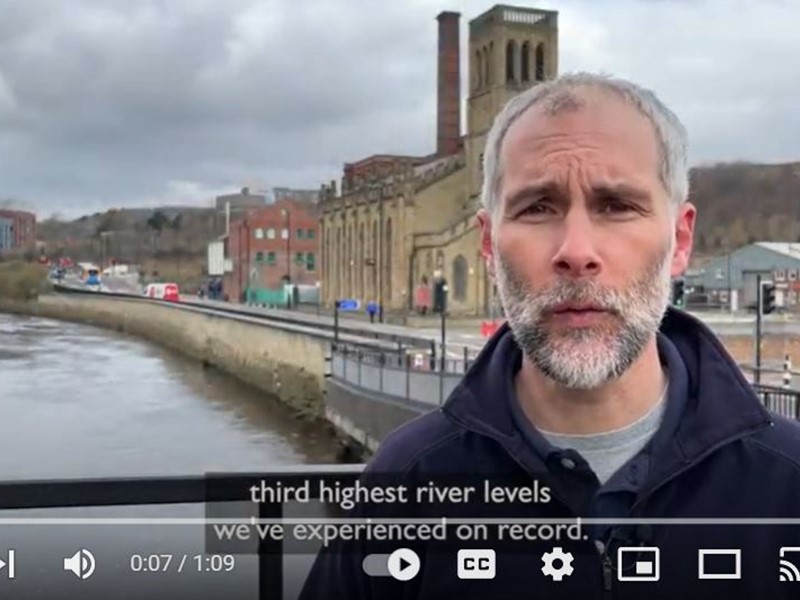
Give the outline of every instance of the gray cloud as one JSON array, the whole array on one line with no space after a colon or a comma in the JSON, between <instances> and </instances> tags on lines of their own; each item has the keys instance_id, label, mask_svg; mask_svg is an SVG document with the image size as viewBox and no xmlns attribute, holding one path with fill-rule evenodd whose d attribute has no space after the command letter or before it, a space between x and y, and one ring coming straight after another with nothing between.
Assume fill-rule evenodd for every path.
<instances>
[{"instance_id":1,"label":"gray cloud","mask_svg":"<svg viewBox=\"0 0 800 600\"><path fill-rule=\"evenodd\" d=\"M202 204L215 194L254 181L264 185L312 187L339 176L342 163L380 152L427 154L435 143L436 14L443 9L460 10L464 44L468 21L491 5L473 0L440 3L433 0L377 3L366 0L230 0L224 3L213 0L70 0L0 0L0 197L19 197L45 215L54 210L74 215L119 205L153 205L161 202ZM764 161L794 160L800 131L793 104L800 95L800 81L787 75L800 43L792 28L800 16L800 6L788 2L607 0L603 2L542 2L539 7L560 10L560 70L603 70L631 78L656 90L686 122L692 139L692 159L703 162L736 159Z\"/></svg>"}]
</instances>

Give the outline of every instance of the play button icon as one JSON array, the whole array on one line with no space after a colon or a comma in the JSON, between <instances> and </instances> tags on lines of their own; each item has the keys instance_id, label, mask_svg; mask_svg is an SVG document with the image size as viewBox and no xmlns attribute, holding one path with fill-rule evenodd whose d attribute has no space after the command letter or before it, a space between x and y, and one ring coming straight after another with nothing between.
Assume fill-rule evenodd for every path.
<instances>
[{"instance_id":1,"label":"play button icon","mask_svg":"<svg viewBox=\"0 0 800 600\"><path fill-rule=\"evenodd\" d=\"M420 567L420 560L418 555L412 549L402 548L392 552L389 556L387 565L389 573L394 579L401 581L408 581L412 579L419 573Z\"/></svg>"}]
</instances>

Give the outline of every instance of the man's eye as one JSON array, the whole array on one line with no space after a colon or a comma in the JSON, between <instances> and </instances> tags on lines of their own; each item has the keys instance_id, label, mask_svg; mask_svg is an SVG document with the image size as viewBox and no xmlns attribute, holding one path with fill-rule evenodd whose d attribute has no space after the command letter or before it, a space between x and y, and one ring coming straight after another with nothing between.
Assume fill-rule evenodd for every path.
<instances>
[{"instance_id":1,"label":"man's eye","mask_svg":"<svg viewBox=\"0 0 800 600\"><path fill-rule=\"evenodd\" d=\"M520 215L537 215L550 213L553 209L549 206L542 202L539 202L526 206L520 213Z\"/></svg>"},{"instance_id":2,"label":"man's eye","mask_svg":"<svg viewBox=\"0 0 800 600\"><path fill-rule=\"evenodd\" d=\"M601 212L606 213L616 213L629 212L634 209L631 205L618 199L611 198L602 200Z\"/></svg>"}]
</instances>

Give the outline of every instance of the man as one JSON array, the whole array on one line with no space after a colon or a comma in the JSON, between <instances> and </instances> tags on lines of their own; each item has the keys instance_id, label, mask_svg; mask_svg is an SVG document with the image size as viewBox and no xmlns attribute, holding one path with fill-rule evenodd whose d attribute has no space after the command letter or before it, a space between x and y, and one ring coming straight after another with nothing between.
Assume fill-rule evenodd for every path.
<instances>
[{"instance_id":1,"label":"man","mask_svg":"<svg viewBox=\"0 0 800 600\"><path fill-rule=\"evenodd\" d=\"M482 251L508 318L441 410L406 424L387 439L367 468L367 474L392 473L419 479L447 473L524 474L548 484L552 501L529 506L528 517L580 517L593 519L580 540L529 540L527 552L497 550L494 578L478 581L458 578L456 554L419 544L420 573L407 582L365 575L361 564L370 547L355 542L321 554L306 585L304 598L484 598L493 593L499 598L577 598L706 597L716 593L729 598L795 597L800 588L779 580L780 549L800 545L800 528L738 521L743 519L800 517L800 426L767 412L719 341L699 320L669 307L671 278L683 274L690 257L697 208L688 202L687 136L677 117L650 92L624 80L578 73L533 87L511 100L498 116L487 139L480 225ZM495 548L491 538L476 547Z\"/></svg>"}]
</instances>

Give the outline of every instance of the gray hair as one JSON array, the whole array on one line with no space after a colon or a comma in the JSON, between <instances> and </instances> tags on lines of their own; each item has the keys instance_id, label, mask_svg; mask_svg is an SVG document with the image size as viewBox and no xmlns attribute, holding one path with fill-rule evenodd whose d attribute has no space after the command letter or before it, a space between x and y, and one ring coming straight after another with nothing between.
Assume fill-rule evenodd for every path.
<instances>
[{"instance_id":1,"label":"gray hair","mask_svg":"<svg viewBox=\"0 0 800 600\"><path fill-rule=\"evenodd\" d=\"M675 114L661 102L653 92L628 81L602 74L577 73L563 75L557 79L535 85L512 98L497 115L487 137L483 163L484 177L482 195L482 204L492 215L499 205L498 198L503 172L500 160L501 147L508 130L521 115L534 106L544 104L548 115L555 115L565 110L577 109L583 104L576 91L588 89L594 89L615 94L630 104L651 122L655 131L660 156L659 177L672 202L672 206L675 210L687 199L689 188L689 178L687 152L688 138L685 128Z\"/></svg>"}]
</instances>

